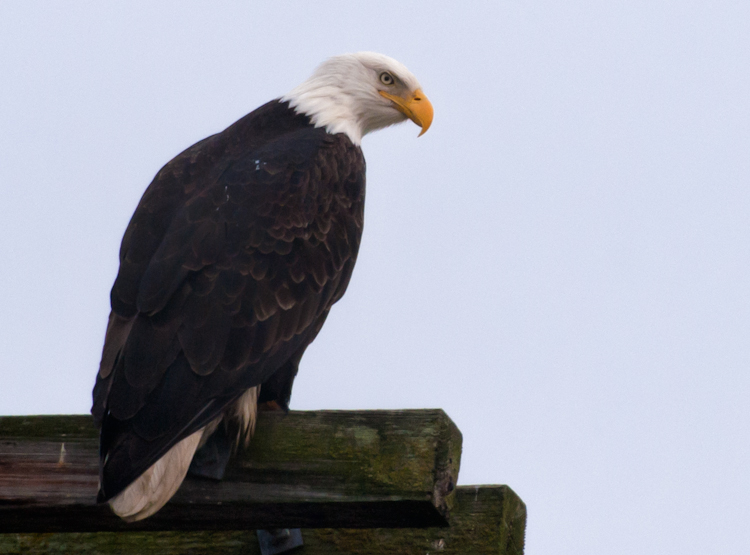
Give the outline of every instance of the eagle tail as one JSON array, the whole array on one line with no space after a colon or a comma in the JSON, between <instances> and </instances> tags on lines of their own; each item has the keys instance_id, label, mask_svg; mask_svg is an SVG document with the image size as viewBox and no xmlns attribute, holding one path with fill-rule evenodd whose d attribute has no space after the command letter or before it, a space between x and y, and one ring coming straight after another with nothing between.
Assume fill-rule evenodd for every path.
<instances>
[{"instance_id":1,"label":"eagle tail","mask_svg":"<svg viewBox=\"0 0 750 555\"><path fill-rule=\"evenodd\" d=\"M174 445L170 450L124 490L109 501L112 510L126 522L134 522L151 516L164 506L179 488L186 475L194 454L198 447L204 432L202 428Z\"/></svg>"},{"instance_id":2,"label":"eagle tail","mask_svg":"<svg viewBox=\"0 0 750 555\"><path fill-rule=\"evenodd\" d=\"M254 432L257 412L257 403L260 385L248 389L220 416L205 426L177 443L163 456L132 483L108 502L114 513L127 522L133 522L147 518L161 509L177 491L185 478L197 449L201 447L216 430L223 418L237 424L237 432L236 445L247 445Z\"/></svg>"}]
</instances>

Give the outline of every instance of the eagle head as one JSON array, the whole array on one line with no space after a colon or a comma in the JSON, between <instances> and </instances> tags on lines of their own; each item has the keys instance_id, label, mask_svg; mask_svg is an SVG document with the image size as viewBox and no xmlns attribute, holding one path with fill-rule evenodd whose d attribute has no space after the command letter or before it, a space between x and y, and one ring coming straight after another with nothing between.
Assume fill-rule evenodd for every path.
<instances>
[{"instance_id":1,"label":"eagle head","mask_svg":"<svg viewBox=\"0 0 750 555\"><path fill-rule=\"evenodd\" d=\"M320 64L311 77L282 98L299 113L307 114L316 127L325 127L329 133L346 133L355 144L360 144L362 137L368 133L410 119L422 129L420 136L430 127L433 117L433 106L424 94L416 77L402 64L388 56L371 52L360 52L333 57Z\"/></svg>"}]
</instances>

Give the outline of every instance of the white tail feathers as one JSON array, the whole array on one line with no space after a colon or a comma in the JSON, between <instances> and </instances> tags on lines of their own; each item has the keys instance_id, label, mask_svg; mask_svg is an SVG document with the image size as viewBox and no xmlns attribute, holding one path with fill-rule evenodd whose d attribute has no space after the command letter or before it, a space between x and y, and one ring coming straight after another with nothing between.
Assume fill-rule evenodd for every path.
<instances>
[{"instance_id":1,"label":"white tail feathers","mask_svg":"<svg viewBox=\"0 0 750 555\"><path fill-rule=\"evenodd\" d=\"M176 444L160 459L124 490L119 494L109 501L112 510L126 522L134 522L151 516L164 506L179 488L186 475L194 454L198 447L204 429L201 429Z\"/></svg>"},{"instance_id":2,"label":"white tail feathers","mask_svg":"<svg viewBox=\"0 0 750 555\"><path fill-rule=\"evenodd\" d=\"M237 443L247 445L254 432L257 410L257 402L260 386L249 389L218 418L176 444L163 456L124 490L109 501L112 510L126 522L134 522L151 516L163 507L178 490L186 475L196 451L216 429L222 419L238 421L239 427Z\"/></svg>"},{"instance_id":3,"label":"white tail feathers","mask_svg":"<svg viewBox=\"0 0 750 555\"><path fill-rule=\"evenodd\" d=\"M242 396L225 411L225 419L238 422L238 435L236 439L236 445L239 446L247 447L254 433L257 414L257 402L260 390L260 385L247 390Z\"/></svg>"}]
</instances>

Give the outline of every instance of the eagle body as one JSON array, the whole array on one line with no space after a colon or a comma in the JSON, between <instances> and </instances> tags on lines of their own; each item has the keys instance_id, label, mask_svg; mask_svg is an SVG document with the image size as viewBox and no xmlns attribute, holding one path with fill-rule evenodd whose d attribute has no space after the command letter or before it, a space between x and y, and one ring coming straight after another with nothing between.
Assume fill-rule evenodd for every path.
<instances>
[{"instance_id":1,"label":"eagle body","mask_svg":"<svg viewBox=\"0 0 750 555\"><path fill-rule=\"evenodd\" d=\"M426 129L423 113L397 103L423 99L417 83L404 67L386 56L362 53L332 59L290 95L267 103L224 130L193 145L164 166L146 190L126 230L120 250L120 268L111 292L111 310L100 367L93 393L92 412L100 428L100 502L108 502L124 520L138 520L154 513L173 495L184 478L195 452L221 424L235 427L238 444L251 437L258 403L269 403L287 409L301 356L320 330L333 304L344 295L356 260L363 228L365 189L365 163L359 142L366 132L410 118ZM383 72L388 72L410 95L384 87ZM368 97L349 83L378 83ZM364 121L356 111L364 103ZM352 67L363 73L352 78Z\"/></svg>"}]
</instances>

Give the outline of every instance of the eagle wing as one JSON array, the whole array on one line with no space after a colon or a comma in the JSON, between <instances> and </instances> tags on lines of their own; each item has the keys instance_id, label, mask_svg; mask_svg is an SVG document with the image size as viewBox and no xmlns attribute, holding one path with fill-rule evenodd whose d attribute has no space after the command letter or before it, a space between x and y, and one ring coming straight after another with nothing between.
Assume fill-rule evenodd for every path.
<instances>
[{"instance_id":1,"label":"eagle wing","mask_svg":"<svg viewBox=\"0 0 750 555\"><path fill-rule=\"evenodd\" d=\"M124 489L176 443L209 423L249 387L267 383L262 400L275 400L286 406L301 355L318 333L331 307L346 290L358 251L363 223L364 189L364 161L361 150L344 137L307 126L297 126L270 137L254 130L268 105L221 133L199 142L171 161L159 172L141 200L122 240L119 272L111 293L111 313L94 394L93 414L101 426L101 469L99 501L106 501Z\"/></svg>"}]
</instances>

